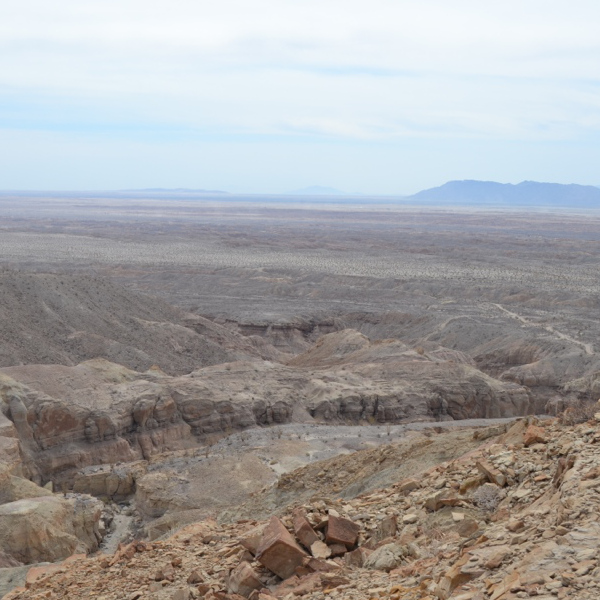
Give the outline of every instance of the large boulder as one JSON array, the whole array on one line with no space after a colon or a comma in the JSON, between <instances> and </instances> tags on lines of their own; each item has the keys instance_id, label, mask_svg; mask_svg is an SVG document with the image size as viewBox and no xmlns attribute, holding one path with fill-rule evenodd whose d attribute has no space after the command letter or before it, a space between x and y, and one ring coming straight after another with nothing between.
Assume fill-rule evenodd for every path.
<instances>
[{"instance_id":1,"label":"large boulder","mask_svg":"<svg viewBox=\"0 0 600 600\"><path fill-rule=\"evenodd\" d=\"M61 560L75 553L96 551L101 538L98 528L98 523L102 510L102 503L90 497L84 496L76 496L66 499L51 495L24 499L0 505L0 550L22 563L51 562Z\"/></svg>"}]
</instances>

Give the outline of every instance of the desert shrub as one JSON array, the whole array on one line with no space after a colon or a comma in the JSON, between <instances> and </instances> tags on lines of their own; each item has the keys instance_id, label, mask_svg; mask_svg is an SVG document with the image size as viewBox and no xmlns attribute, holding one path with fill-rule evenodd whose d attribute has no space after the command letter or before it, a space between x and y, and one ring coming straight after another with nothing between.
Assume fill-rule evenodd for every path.
<instances>
[{"instance_id":1,"label":"desert shrub","mask_svg":"<svg viewBox=\"0 0 600 600\"><path fill-rule=\"evenodd\" d=\"M571 426L577 424L584 423L593 418L599 408L598 403L588 400L578 400L571 403L558 417L561 424Z\"/></svg>"},{"instance_id":2,"label":"desert shrub","mask_svg":"<svg viewBox=\"0 0 600 600\"><path fill-rule=\"evenodd\" d=\"M474 492L471 499L476 506L480 509L487 512L494 512L497 508L504 495L502 490L497 485L487 483L481 486Z\"/></svg>"}]
</instances>

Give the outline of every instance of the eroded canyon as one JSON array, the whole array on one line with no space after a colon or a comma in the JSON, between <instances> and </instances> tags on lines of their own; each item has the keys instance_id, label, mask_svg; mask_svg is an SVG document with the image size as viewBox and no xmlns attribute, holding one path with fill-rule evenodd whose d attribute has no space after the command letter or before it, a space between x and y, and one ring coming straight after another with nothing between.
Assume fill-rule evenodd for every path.
<instances>
[{"instance_id":1,"label":"eroded canyon","mask_svg":"<svg viewBox=\"0 0 600 600\"><path fill-rule=\"evenodd\" d=\"M294 204L250 198L186 201L65 198L15 198L0 197L3 271L0 275L0 368L2 471L1 522L15 524L15 532L0 538L6 578L17 577L21 564L60 559L128 539L156 539L185 524L212 517L225 522L261 518L314 495L348 499L457 458L485 441L466 427L491 425L489 420L575 412L591 417L600 392L600 361L597 355L600 218L596 213L426 209L408 205ZM408 444L416 465L402 472L401 462L382 476L374 453L390 444ZM338 455L356 458L322 474L321 462ZM295 484L312 464L315 469L305 496ZM488 437L505 434L507 424L500 420Z\"/></svg>"}]
</instances>

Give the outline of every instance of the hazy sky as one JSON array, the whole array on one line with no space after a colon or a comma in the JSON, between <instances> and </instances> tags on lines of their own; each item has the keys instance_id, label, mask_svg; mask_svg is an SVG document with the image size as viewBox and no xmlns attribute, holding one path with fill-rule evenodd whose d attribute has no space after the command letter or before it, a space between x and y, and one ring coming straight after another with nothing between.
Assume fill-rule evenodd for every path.
<instances>
[{"instance_id":1,"label":"hazy sky","mask_svg":"<svg viewBox=\"0 0 600 600\"><path fill-rule=\"evenodd\" d=\"M0 189L107 189L141 187L186 187L276 193L311 185L330 186L357 193L410 193L454 179L486 179L515 183L525 179L600 185L600 2L596 0L367 0L2 0L0 11Z\"/></svg>"}]
</instances>

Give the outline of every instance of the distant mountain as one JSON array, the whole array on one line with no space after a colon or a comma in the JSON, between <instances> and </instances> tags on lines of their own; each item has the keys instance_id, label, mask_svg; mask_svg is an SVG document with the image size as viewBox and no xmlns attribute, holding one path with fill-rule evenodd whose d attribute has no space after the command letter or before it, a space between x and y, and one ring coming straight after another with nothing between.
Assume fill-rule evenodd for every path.
<instances>
[{"instance_id":1,"label":"distant mountain","mask_svg":"<svg viewBox=\"0 0 600 600\"><path fill-rule=\"evenodd\" d=\"M291 195L341 195L345 195L345 192L339 190L334 188L322 186L311 186L290 192L288 193Z\"/></svg>"},{"instance_id":2,"label":"distant mountain","mask_svg":"<svg viewBox=\"0 0 600 600\"><path fill-rule=\"evenodd\" d=\"M486 181L464 180L462 181L451 181L441 186L421 191L405 199L420 202L465 205L540 206L583 208L600 208L600 189L594 186L588 186L573 184L544 183L529 181L525 181L515 185Z\"/></svg>"}]
</instances>

